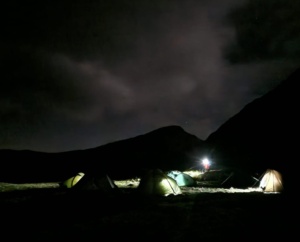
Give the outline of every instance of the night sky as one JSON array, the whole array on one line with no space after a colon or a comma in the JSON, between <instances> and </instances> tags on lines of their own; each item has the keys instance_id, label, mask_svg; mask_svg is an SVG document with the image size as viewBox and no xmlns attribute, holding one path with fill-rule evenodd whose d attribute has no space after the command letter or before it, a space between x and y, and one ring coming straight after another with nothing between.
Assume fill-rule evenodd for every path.
<instances>
[{"instance_id":1,"label":"night sky","mask_svg":"<svg viewBox=\"0 0 300 242\"><path fill-rule=\"evenodd\" d=\"M121 0L89 0L31 1L12 0L1 3L0 26L1 35L0 42L1 83L0 94L0 149L27 149L39 151L55 152L91 148L115 141L134 137L168 125L179 125L186 131L204 140L231 117L238 113L246 104L263 95L276 86L300 65L300 1L290 0Z\"/></svg>"}]
</instances>

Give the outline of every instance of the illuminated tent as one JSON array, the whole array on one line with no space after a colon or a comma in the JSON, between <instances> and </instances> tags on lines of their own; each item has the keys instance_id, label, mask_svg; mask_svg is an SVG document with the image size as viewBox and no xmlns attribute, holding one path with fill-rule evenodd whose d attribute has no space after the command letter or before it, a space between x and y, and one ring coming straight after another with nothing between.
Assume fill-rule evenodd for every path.
<instances>
[{"instance_id":1,"label":"illuminated tent","mask_svg":"<svg viewBox=\"0 0 300 242\"><path fill-rule=\"evenodd\" d=\"M80 172L79 173L72 177L71 177L63 182L62 182L61 186L68 188L72 188L73 186L77 184L77 183L84 175L84 173Z\"/></svg>"},{"instance_id":2,"label":"illuminated tent","mask_svg":"<svg viewBox=\"0 0 300 242\"><path fill-rule=\"evenodd\" d=\"M143 176L142 176L138 187L137 188L140 193L146 195L154 195L165 196L182 194L182 192L176 181L172 178L163 173L160 169L155 169L147 171Z\"/></svg>"},{"instance_id":3,"label":"illuminated tent","mask_svg":"<svg viewBox=\"0 0 300 242\"><path fill-rule=\"evenodd\" d=\"M259 187L265 192L281 192L283 191L283 187L282 176L279 172L273 169L269 169L263 174Z\"/></svg>"},{"instance_id":4,"label":"illuminated tent","mask_svg":"<svg viewBox=\"0 0 300 242\"><path fill-rule=\"evenodd\" d=\"M75 190L93 190L110 191L113 189L119 188L117 186L109 176L104 174L100 175L91 175L82 173L78 173L77 175L68 179L64 182L63 181L62 186L67 188L71 188Z\"/></svg>"},{"instance_id":5,"label":"illuminated tent","mask_svg":"<svg viewBox=\"0 0 300 242\"><path fill-rule=\"evenodd\" d=\"M74 187L74 189L81 190L98 190L106 192L111 191L114 189L115 191L118 187L117 186L109 176L105 174L101 175L90 175L86 174Z\"/></svg>"},{"instance_id":6,"label":"illuminated tent","mask_svg":"<svg viewBox=\"0 0 300 242\"><path fill-rule=\"evenodd\" d=\"M183 172L175 170L168 172L167 175L172 178L177 182L178 186L194 186L196 183L194 179L189 175Z\"/></svg>"}]
</instances>

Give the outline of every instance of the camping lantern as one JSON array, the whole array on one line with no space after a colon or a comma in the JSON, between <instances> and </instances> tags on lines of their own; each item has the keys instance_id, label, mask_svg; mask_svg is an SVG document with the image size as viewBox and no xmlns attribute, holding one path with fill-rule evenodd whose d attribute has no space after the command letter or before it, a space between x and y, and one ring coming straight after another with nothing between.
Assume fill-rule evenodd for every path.
<instances>
[{"instance_id":1,"label":"camping lantern","mask_svg":"<svg viewBox=\"0 0 300 242\"><path fill-rule=\"evenodd\" d=\"M204 168L204 171L207 171L209 169L210 165L210 161L206 158L205 157L202 161L202 164Z\"/></svg>"}]
</instances>

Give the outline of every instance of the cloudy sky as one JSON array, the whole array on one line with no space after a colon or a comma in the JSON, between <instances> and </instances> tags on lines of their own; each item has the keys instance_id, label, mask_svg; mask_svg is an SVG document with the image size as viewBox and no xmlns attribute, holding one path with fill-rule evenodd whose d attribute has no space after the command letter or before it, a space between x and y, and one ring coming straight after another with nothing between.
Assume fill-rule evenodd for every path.
<instances>
[{"instance_id":1,"label":"cloudy sky","mask_svg":"<svg viewBox=\"0 0 300 242\"><path fill-rule=\"evenodd\" d=\"M246 104L263 95L276 86L300 65L300 2L292 0L101 0L62 0L58 1L13 0L1 3L0 26L1 35L0 42L1 85L0 90L0 149L25 149L52 152L91 148L115 141L134 137L168 125L179 125L186 131L204 140L221 125L231 117L239 112Z\"/></svg>"}]
</instances>

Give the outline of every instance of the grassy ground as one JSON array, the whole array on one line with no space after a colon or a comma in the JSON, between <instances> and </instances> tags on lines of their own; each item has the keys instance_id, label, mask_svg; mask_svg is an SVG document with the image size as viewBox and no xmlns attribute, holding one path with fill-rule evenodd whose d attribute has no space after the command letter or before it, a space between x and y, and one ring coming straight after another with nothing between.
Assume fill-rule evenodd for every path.
<instances>
[{"instance_id":1,"label":"grassy ground","mask_svg":"<svg viewBox=\"0 0 300 242\"><path fill-rule=\"evenodd\" d=\"M283 194L266 194L256 189L221 189L198 186L189 188L182 188L182 195L164 197L148 196L141 196L136 191L137 180L117 181L117 183L121 188L108 193L103 193L95 191L75 191L71 189L60 189L56 183L34 184L0 184L1 189L0 198L2 229L2 237L7 236L8 241L15 241L19 239L30 241L56 241L60 240L67 241L117 241L121 240L132 241L144 241L157 240L174 241L203 240L207 241L228 240L234 241L249 240L276 239L282 236L287 239L296 235L295 223L290 218L298 209L291 205L287 196Z\"/></svg>"}]
</instances>

